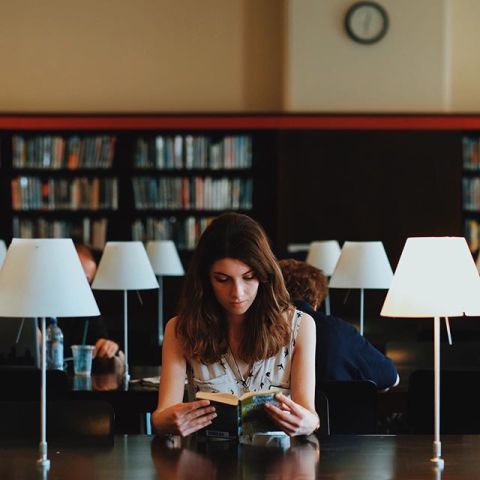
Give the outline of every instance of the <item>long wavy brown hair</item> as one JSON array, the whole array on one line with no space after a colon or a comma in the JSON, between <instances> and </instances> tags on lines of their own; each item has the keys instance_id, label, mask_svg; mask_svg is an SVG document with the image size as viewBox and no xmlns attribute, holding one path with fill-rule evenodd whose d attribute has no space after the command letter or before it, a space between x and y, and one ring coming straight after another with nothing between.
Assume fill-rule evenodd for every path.
<instances>
[{"instance_id":1,"label":"long wavy brown hair","mask_svg":"<svg viewBox=\"0 0 480 480\"><path fill-rule=\"evenodd\" d=\"M249 362L267 358L277 353L290 339L291 328L288 316L290 309L289 295L285 287L282 275L263 228L255 221L247 215L235 213L225 213L216 218L206 229L200 239L189 265L180 298L179 311L176 327L176 333L182 344L186 358L208 363L218 362L228 349L228 341L226 316L214 294L209 275L213 263L224 258L232 258L243 262L254 271L259 281L259 287L255 300L247 312L245 334L239 350L239 356L243 361Z\"/></svg>"}]
</instances>

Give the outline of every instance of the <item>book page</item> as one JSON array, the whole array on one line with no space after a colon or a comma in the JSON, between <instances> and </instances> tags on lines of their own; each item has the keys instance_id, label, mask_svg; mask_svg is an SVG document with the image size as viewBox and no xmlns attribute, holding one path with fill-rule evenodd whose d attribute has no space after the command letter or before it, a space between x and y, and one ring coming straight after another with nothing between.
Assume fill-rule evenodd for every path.
<instances>
[{"instance_id":1,"label":"book page","mask_svg":"<svg viewBox=\"0 0 480 480\"><path fill-rule=\"evenodd\" d=\"M200 391L196 393L196 399L205 399L216 402L224 403L230 405L234 405L232 406L238 405L239 401L238 397L229 393L220 393L204 392Z\"/></svg>"},{"instance_id":2,"label":"book page","mask_svg":"<svg viewBox=\"0 0 480 480\"><path fill-rule=\"evenodd\" d=\"M239 399L241 401L245 399L253 396L264 395L269 395L279 393L281 392L281 389L277 388L273 388L266 390L262 390L244 393Z\"/></svg>"}]
</instances>

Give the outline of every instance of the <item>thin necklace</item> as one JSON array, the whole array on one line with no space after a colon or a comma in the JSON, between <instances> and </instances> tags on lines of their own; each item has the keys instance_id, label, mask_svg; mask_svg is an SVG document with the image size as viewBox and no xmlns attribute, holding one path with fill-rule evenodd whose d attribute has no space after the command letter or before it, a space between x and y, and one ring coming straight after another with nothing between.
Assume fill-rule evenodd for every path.
<instances>
[{"instance_id":1,"label":"thin necklace","mask_svg":"<svg viewBox=\"0 0 480 480\"><path fill-rule=\"evenodd\" d=\"M246 381L244 378L242 374L238 364L232 350L231 351L230 345L228 346L229 352L233 360L238 374L237 379L244 387L248 392L249 390L249 385L250 375L248 375Z\"/></svg>"}]
</instances>

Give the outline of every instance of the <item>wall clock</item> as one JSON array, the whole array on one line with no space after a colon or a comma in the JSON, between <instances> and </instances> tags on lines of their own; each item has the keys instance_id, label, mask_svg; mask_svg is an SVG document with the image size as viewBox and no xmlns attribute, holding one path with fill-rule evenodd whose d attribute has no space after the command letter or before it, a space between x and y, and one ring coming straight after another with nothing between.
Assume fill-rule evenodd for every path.
<instances>
[{"instance_id":1,"label":"wall clock","mask_svg":"<svg viewBox=\"0 0 480 480\"><path fill-rule=\"evenodd\" d=\"M371 1L359 1L352 4L346 13L345 18L345 28L348 35L352 40L362 44L372 44L381 40L385 35L388 29L389 23L388 15L385 9L378 3Z\"/></svg>"}]
</instances>

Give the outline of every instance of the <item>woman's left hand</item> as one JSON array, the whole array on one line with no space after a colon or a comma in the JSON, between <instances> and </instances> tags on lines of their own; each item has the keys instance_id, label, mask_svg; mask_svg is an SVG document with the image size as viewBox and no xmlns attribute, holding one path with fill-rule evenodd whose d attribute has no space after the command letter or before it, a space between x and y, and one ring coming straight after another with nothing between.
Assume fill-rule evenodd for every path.
<instances>
[{"instance_id":1,"label":"woman's left hand","mask_svg":"<svg viewBox=\"0 0 480 480\"><path fill-rule=\"evenodd\" d=\"M300 405L284 395L280 393L275 397L279 403L279 407L271 403L265 404L265 410L273 421L286 433L290 436L304 435L308 435L314 432L319 427L319 419L317 415L309 410Z\"/></svg>"}]
</instances>

